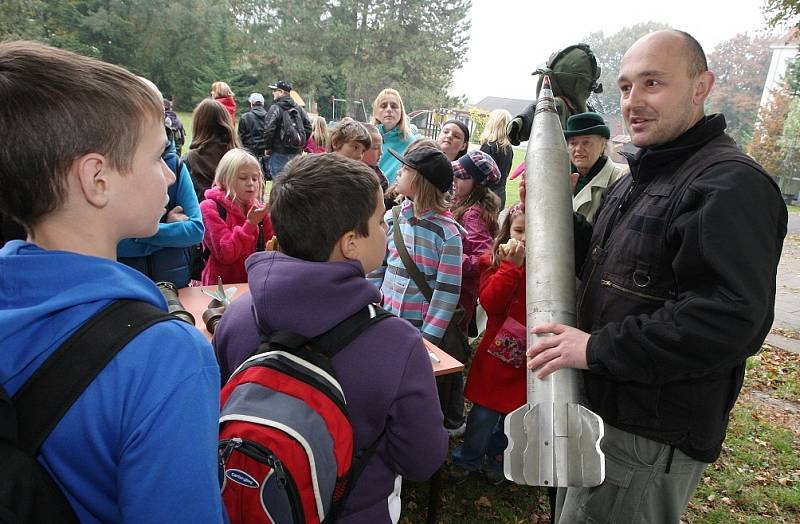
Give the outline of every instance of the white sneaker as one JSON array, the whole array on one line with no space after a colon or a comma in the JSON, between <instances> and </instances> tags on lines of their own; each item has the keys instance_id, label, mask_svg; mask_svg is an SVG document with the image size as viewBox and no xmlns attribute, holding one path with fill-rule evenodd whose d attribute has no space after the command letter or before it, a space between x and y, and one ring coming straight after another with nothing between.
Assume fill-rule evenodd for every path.
<instances>
[{"instance_id":1,"label":"white sneaker","mask_svg":"<svg viewBox=\"0 0 800 524\"><path fill-rule=\"evenodd\" d=\"M456 428L445 428L450 437L454 437L461 436L464 434L466 425L467 424L463 423L458 427Z\"/></svg>"}]
</instances>

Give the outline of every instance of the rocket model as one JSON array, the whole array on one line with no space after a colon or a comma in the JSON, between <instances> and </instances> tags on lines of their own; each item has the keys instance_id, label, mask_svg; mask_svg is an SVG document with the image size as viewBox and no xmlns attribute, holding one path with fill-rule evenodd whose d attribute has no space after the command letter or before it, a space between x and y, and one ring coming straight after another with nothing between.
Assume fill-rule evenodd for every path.
<instances>
[{"instance_id":1,"label":"rocket model","mask_svg":"<svg viewBox=\"0 0 800 524\"><path fill-rule=\"evenodd\" d=\"M537 103L526 159L526 269L527 347L531 347L541 335L530 334L530 328L540 324L553 322L572 326L576 325L573 217L569 156L551 88L549 77L545 76ZM504 430L510 442L504 454L504 477L519 484L556 487L577 486L589 487L602 484L605 474L605 459L599 445L603 434L602 419L579 403L580 371L573 369L559 369L543 379L538 379L533 371L527 370L527 403L505 417Z\"/></svg>"}]
</instances>

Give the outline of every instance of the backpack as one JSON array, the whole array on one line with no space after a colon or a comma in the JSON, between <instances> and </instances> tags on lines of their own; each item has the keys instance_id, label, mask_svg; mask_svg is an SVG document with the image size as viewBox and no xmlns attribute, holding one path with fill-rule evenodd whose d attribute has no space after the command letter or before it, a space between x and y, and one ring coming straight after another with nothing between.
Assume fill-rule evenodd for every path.
<instances>
[{"instance_id":1,"label":"backpack","mask_svg":"<svg viewBox=\"0 0 800 524\"><path fill-rule=\"evenodd\" d=\"M119 300L104 308L88 320L46 360L11 399L0 385L0 462L3 466L0 470L0 522L30 523L78 523L77 518L66 497L46 470L36 459L42 444L72 405L89 385L123 347L143 330L158 322L175 318L153 305L134 300Z\"/></svg>"},{"instance_id":2,"label":"backpack","mask_svg":"<svg viewBox=\"0 0 800 524\"><path fill-rule=\"evenodd\" d=\"M554 53L549 58L545 68L536 71L541 74L538 81L536 92L538 97L545 74L549 75L554 96L563 100L572 114L579 114L587 111L587 100L592 93L601 93L603 89L602 84L596 83L600 76L601 70L597 63L596 58L588 44L581 43L572 45Z\"/></svg>"},{"instance_id":3,"label":"backpack","mask_svg":"<svg viewBox=\"0 0 800 524\"><path fill-rule=\"evenodd\" d=\"M370 446L354 457L353 432L342 388L329 360L371 325L393 316L378 306L369 305L325 333L310 339L289 331L276 331L262 335L262 342L256 353L237 369L222 389L219 450L222 496L231 523L259 523L290 524L332 522L383 436L383 432Z\"/></svg>"},{"instance_id":4,"label":"backpack","mask_svg":"<svg viewBox=\"0 0 800 524\"><path fill-rule=\"evenodd\" d=\"M604 87L597 82L602 72L594 54L588 44L581 43L569 46L552 54L544 67L537 69L533 74L540 74L536 90L536 98L538 99L545 74L549 76L562 128L566 128L566 122L570 116L588 111L595 111L586 103L591 93L601 93ZM527 107L508 124L507 130L512 146L529 139L536 108L536 101Z\"/></svg>"},{"instance_id":5,"label":"backpack","mask_svg":"<svg viewBox=\"0 0 800 524\"><path fill-rule=\"evenodd\" d=\"M302 150L306 142L306 135L301 114L297 107L293 107L283 110L280 134L280 140L285 149L290 150Z\"/></svg>"}]
</instances>

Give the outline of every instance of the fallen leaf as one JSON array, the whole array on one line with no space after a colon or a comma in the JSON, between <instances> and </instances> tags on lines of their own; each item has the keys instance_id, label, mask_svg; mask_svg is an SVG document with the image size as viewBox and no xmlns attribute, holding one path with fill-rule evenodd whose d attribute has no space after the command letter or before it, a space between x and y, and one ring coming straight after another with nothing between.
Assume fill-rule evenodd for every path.
<instances>
[{"instance_id":1,"label":"fallen leaf","mask_svg":"<svg viewBox=\"0 0 800 524\"><path fill-rule=\"evenodd\" d=\"M486 496L482 496L474 503L478 506L488 508L492 507L492 504L490 500Z\"/></svg>"}]
</instances>

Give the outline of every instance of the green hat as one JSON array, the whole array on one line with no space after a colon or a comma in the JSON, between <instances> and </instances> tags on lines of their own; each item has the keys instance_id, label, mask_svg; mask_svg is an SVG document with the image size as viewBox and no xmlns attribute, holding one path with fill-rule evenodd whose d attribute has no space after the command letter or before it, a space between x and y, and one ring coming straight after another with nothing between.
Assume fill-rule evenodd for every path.
<instances>
[{"instance_id":1,"label":"green hat","mask_svg":"<svg viewBox=\"0 0 800 524\"><path fill-rule=\"evenodd\" d=\"M571 116L567 121L566 129L564 131L564 135L567 139L573 136L592 135L598 135L608 139L610 138L610 130L600 115L593 112L586 112Z\"/></svg>"}]
</instances>

